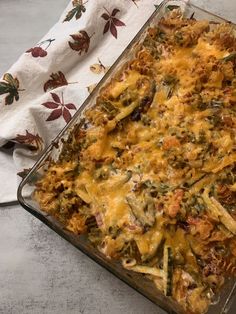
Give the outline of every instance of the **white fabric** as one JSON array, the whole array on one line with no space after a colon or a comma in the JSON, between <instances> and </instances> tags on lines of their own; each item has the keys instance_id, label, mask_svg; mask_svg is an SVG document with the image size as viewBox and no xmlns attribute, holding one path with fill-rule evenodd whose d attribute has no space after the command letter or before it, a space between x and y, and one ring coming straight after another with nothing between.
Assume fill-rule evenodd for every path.
<instances>
[{"instance_id":1,"label":"white fabric","mask_svg":"<svg viewBox=\"0 0 236 314\"><path fill-rule=\"evenodd\" d=\"M104 74L104 68L111 66L123 50L153 12L155 8L154 4L160 4L159 0L118 0L112 1L104 0L83 2L86 10L79 19L73 18L69 21L64 21L66 14L82 2L72 1L63 13L59 21L42 39L35 47L41 43L41 48L47 52L47 56L35 57L30 51L23 54L15 64L7 71L13 79L17 78L19 82L18 92L19 100L14 100L12 104L5 104L8 93L0 94L0 147L10 141L17 143L13 150L13 157L4 150L0 150L0 203L16 200L16 173L32 167L44 147L49 145L52 140L66 123L62 115L53 121L46 121L54 109L60 109L61 104L53 105L51 109L42 104L49 102L54 102L51 93L55 93L60 99L64 98L64 104L73 104L66 111L68 121L68 111L72 116L75 111L74 106L78 109L88 95L88 87L98 82ZM76 34L81 36L80 31L86 31L91 40L87 53L85 48L81 53L71 49L68 42L74 42L71 35ZM56 89L45 92L43 88L46 81L50 79L50 74L62 71L70 85L58 87ZM114 29L103 34L107 18L107 13L114 14L117 32L117 40L114 36ZM0 81L0 91L10 82L4 76ZM97 64L92 73L90 66L94 64ZM30 150L28 144L34 148ZM100 59L102 66L98 65ZM112 11L116 8L120 11ZM54 117L58 115L58 110ZM102 72L97 74L93 72Z\"/></svg>"},{"instance_id":2,"label":"white fabric","mask_svg":"<svg viewBox=\"0 0 236 314\"><path fill-rule=\"evenodd\" d=\"M1 181L0 186L0 202L3 203L7 203L16 200L17 182L16 167L15 167L12 154L10 150L10 152L4 151L3 153L0 149L0 172L1 176L0 177Z\"/></svg>"}]
</instances>

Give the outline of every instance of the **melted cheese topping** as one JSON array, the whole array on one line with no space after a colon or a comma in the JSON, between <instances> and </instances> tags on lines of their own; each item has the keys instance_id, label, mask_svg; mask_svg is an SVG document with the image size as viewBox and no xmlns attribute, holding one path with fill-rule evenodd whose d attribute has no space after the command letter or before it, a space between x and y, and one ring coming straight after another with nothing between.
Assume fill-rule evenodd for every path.
<instances>
[{"instance_id":1,"label":"melted cheese topping","mask_svg":"<svg viewBox=\"0 0 236 314\"><path fill-rule=\"evenodd\" d=\"M111 89L110 94L113 98L116 98L129 87L135 86L135 85L137 81L141 76L138 72L130 72L123 80L119 82L120 81L115 81L112 85Z\"/></svg>"},{"instance_id":2,"label":"melted cheese topping","mask_svg":"<svg viewBox=\"0 0 236 314\"><path fill-rule=\"evenodd\" d=\"M224 50L220 49L216 45L205 42L207 41L199 37L199 39L197 44L192 51L193 53L202 57L206 59L212 56L213 56L217 59L221 59L225 57L227 54L228 53Z\"/></svg>"},{"instance_id":3,"label":"melted cheese topping","mask_svg":"<svg viewBox=\"0 0 236 314\"><path fill-rule=\"evenodd\" d=\"M235 258L228 248L234 246L235 236L230 232L236 228L236 223L226 210L220 202L232 211L236 173L235 169L236 155L234 151L236 146L235 75L234 55L231 50L236 48L236 40L231 38L232 47L228 47L228 36L232 36L229 26L216 26L225 32L225 36L219 36L217 30L209 31L209 26L207 21L182 20L175 11L170 19L162 19L157 27L148 29L148 34L133 60L101 90L95 106L85 113L86 123L73 131L58 162L49 165L49 169L38 183L35 195L43 210L47 211L62 221L70 231L78 234L87 232L94 245L109 258L121 259L126 268L149 275L156 284L159 276L158 288L166 292L171 290L175 299L183 306L186 312L204 313L210 301L205 291L212 289L212 278L217 289L223 284L223 274L222 265L233 272L236 268ZM217 219L211 199L219 205L223 219ZM227 257L222 254L218 262L219 247L227 249ZM174 289L169 289L170 281Z\"/></svg>"}]
</instances>

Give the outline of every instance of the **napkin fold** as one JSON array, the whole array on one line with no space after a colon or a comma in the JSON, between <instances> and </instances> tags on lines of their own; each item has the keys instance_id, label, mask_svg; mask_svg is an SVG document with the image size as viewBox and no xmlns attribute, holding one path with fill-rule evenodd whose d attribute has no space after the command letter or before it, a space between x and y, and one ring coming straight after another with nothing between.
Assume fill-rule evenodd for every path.
<instances>
[{"instance_id":1,"label":"napkin fold","mask_svg":"<svg viewBox=\"0 0 236 314\"><path fill-rule=\"evenodd\" d=\"M116 0L110 1L106 0L92 1L73 0L69 4L58 21L52 28L37 44L33 44L3 76L0 80L0 195L0 203L12 202L16 200L17 181L26 174L52 140L71 118L107 70L113 63L136 34L161 1L154 0Z\"/></svg>"}]
</instances>

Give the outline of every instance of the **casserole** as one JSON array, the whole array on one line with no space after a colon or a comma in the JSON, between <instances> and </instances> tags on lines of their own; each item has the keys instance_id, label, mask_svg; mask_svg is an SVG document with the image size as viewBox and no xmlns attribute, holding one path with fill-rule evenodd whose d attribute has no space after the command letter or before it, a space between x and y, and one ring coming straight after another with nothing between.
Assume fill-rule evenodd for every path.
<instances>
[{"instance_id":1,"label":"casserole","mask_svg":"<svg viewBox=\"0 0 236 314\"><path fill-rule=\"evenodd\" d=\"M165 1L153 15L77 113L71 122L53 142L51 146L20 185L18 192L20 203L35 215L79 248L161 306L179 313L204 313L224 280L218 271L224 266L229 273L235 270L234 261L230 250L229 262L224 259L225 247L234 247L235 221L222 205L232 197L235 155L231 136L233 115L228 107L234 103L234 95L225 96L225 92L233 83L232 66L235 55L226 44L234 45L233 39L222 40L221 34L228 35L234 30L231 25L217 24L223 20L180 1ZM234 282L226 281L222 295L216 310L224 311L233 293ZM216 250L221 256L220 265L210 263L215 259ZM85 235L87 231L98 250L94 248ZM202 252L198 245L207 242ZM147 274L148 278L144 277L136 273ZM125 271L119 264L121 258ZM198 277L200 271L206 278ZM194 21L199 15L201 22ZM105 256L119 261L107 260ZM189 18L182 19L182 13ZM210 252L205 258L206 250ZM221 93L224 84L225 91ZM199 237L202 241L196 243Z\"/></svg>"}]
</instances>

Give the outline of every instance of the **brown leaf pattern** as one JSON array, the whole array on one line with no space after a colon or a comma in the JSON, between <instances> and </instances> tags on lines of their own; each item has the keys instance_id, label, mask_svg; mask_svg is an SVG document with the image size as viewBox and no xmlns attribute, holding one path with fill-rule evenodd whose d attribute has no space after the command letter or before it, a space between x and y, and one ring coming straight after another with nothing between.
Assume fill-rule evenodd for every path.
<instances>
[{"instance_id":1,"label":"brown leaf pattern","mask_svg":"<svg viewBox=\"0 0 236 314\"><path fill-rule=\"evenodd\" d=\"M70 40L68 43L71 49L79 52L80 56L83 52L86 53L87 53L90 45L90 39L93 35L93 33L90 37L87 32L83 30L79 31L79 33L70 35L74 42L70 42Z\"/></svg>"},{"instance_id":2,"label":"brown leaf pattern","mask_svg":"<svg viewBox=\"0 0 236 314\"><path fill-rule=\"evenodd\" d=\"M73 8L67 13L66 17L63 22L70 21L74 16L76 20L78 20L86 10L85 5L88 1L78 0L73 0L72 2Z\"/></svg>"},{"instance_id":3,"label":"brown leaf pattern","mask_svg":"<svg viewBox=\"0 0 236 314\"><path fill-rule=\"evenodd\" d=\"M104 6L105 12L101 16L106 22L104 27L103 34L107 33L109 29L111 33L117 40L117 27L124 26L125 26L125 23L120 20L119 19L115 17L118 12L120 12L120 10L116 8L113 9L112 13L110 13Z\"/></svg>"},{"instance_id":4,"label":"brown leaf pattern","mask_svg":"<svg viewBox=\"0 0 236 314\"><path fill-rule=\"evenodd\" d=\"M15 138L12 140L17 142L17 143L25 145L31 149L29 150L37 150L42 151L44 147L42 138L37 134L35 135L31 133L27 130L25 135L19 134L17 134L16 138Z\"/></svg>"},{"instance_id":5,"label":"brown leaf pattern","mask_svg":"<svg viewBox=\"0 0 236 314\"><path fill-rule=\"evenodd\" d=\"M71 120L72 116L69 110L76 110L76 106L74 104L70 103L68 103L64 104L63 93L61 99L60 98L57 94L53 93L51 93L51 98L52 96L53 101L49 101L42 104L42 106L46 107L48 109L52 109L52 111L46 120L47 121L52 121L57 119L61 117L62 116L67 124Z\"/></svg>"},{"instance_id":6,"label":"brown leaf pattern","mask_svg":"<svg viewBox=\"0 0 236 314\"><path fill-rule=\"evenodd\" d=\"M50 79L44 84L44 92L48 92L46 91L54 89L61 86L69 85L68 84L67 80L64 74L60 71L53 73L50 75Z\"/></svg>"},{"instance_id":7,"label":"brown leaf pattern","mask_svg":"<svg viewBox=\"0 0 236 314\"><path fill-rule=\"evenodd\" d=\"M19 100L19 91L24 91L24 89L19 89L19 79L18 81L17 77L13 77L12 74L8 73L5 73L3 77L3 81L0 81L0 95L7 94L8 94L5 98L5 105L9 105L13 104L14 100L17 101Z\"/></svg>"},{"instance_id":8,"label":"brown leaf pattern","mask_svg":"<svg viewBox=\"0 0 236 314\"><path fill-rule=\"evenodd\" d=\"M106 73L109 69L111 67L106 66L102 63L100 59L98 59L98 63L92 64L90 67L90 71L95 74L97 74Z\"/></svg>"}]
</instances>

